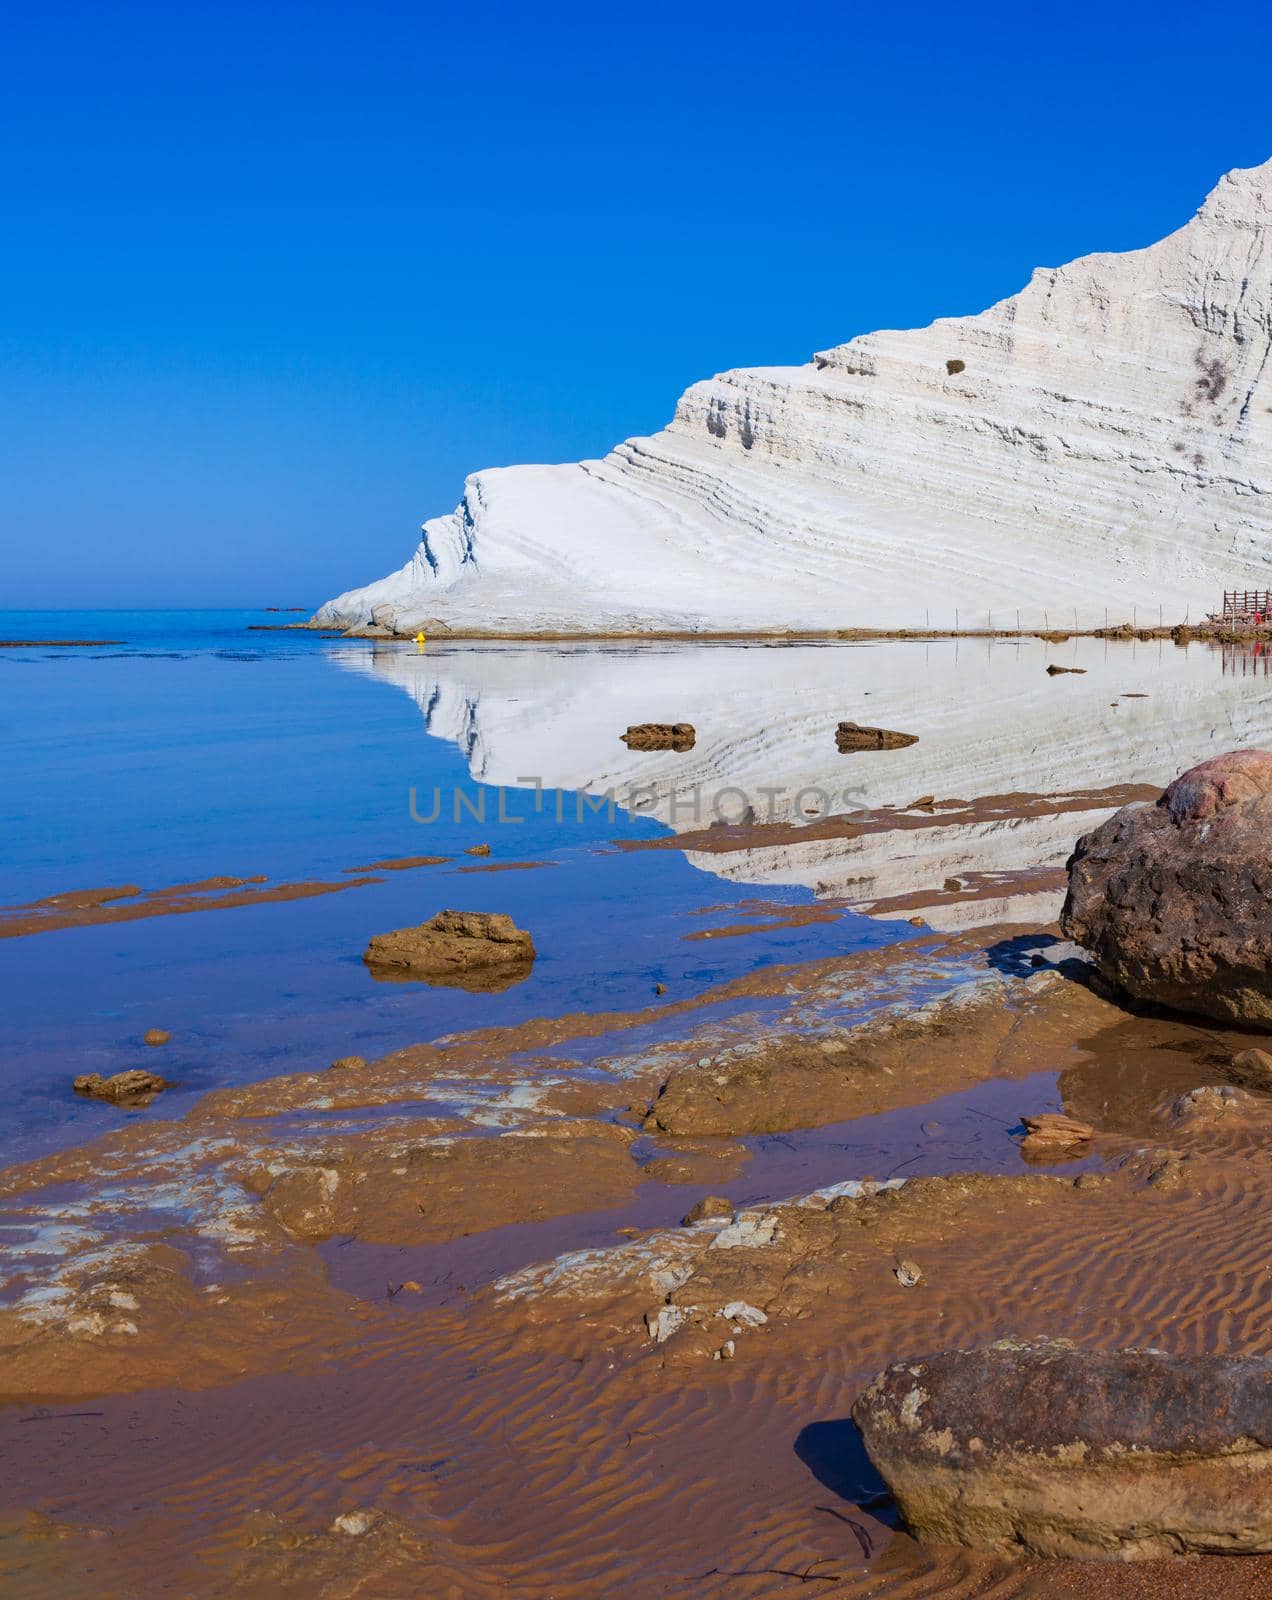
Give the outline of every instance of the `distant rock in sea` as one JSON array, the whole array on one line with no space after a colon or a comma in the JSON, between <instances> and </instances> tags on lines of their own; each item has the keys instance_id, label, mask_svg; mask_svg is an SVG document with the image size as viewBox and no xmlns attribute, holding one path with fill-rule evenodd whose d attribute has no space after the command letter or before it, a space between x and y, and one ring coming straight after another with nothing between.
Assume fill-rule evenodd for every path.
<instances>
[{"instance_id":1,"label":"distant rock in sea","mask_svg":"<svg viewBox=\"0 0 1272 1600\"><path fill-rule=\"evenodd\" d=\"M1095 626L1129 619L1181 621L1218 605L1224 587L1272 587L1272 161L1224 176L1188 225L1144 250L1089 255L1057 269L1037 269L1022 292L973 317L942 319L919 331L870 333L819 354L806 366L733 370L690 387L663 432L623 442L601 461L491 469L471 475L455 512L426 522L417 552L399 572L327 602L314 621L397 633L542 634L820 630L859 627L1004 627Z\"/></svg>"}]
</instances>

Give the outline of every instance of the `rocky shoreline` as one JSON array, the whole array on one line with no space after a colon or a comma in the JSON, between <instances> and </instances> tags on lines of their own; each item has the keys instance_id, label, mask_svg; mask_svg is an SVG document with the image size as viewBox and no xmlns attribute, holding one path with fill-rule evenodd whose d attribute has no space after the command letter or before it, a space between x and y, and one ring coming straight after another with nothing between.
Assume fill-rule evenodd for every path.
<instances>
[{"instance_id":1,"label":"rocky shoreline","mask_svg":"<svg viewBox=\"0 0 1272 1600\"><path fill-rule=\"evenodd\" d=\"M628 1593L733 1595L738 1571L758 1596L802 1593L801 1572L835 1576L844 1592L904 1596L920 1569L1020 1596L1070 1593L1070 1566L915 1546L843 1447L824 1448L866 1382L899 1353L1016 1337L1070 1337L1089 1347L1152 1342L1186 1356L1211 1343L1218 1325L1231 1352L1264 1355L1268 1123L1257 1095L1219 1122L1174 1113L1186 1091L1239 1080L1250 1034L1126 1011L1055 934L1022 926L951 937L923 934L887 950L775 970L648 1015L560 1018L214 1093L175 1123L156 1111L94 1144L0 1173L4 1228L24 1243L0 1304L6 1404L0 1422L11 1512L0 1577L39 1568L60 1594L88 1593L76 1575L89 1548L98 1582L141 1594L158 1571L201 1593L360 1593L405 1580L439 1594L585 1595L600 1539L610 1551L605 1571ZM983 1083L1020 1084L1019 1111L1034 1109L1038 1071L1060 1071L1061 1105L1095 1125L1093 1145L1068 1164L979 1175L974 1168L840 1178L845 1159L804 1141L818 1129L941 1102ZM130 1416L171 1476L154 1509L186 1530L162 1557L141 1523L121 1532L111 1474L148 1474ZM60 1515L47 1460L22 1417L45 1418L39 1437L96 1438L113 1472ZM481 1508L507 1479L509 1439L526 1471L497 1545L483 1536ZM287 1424L265 1451L245 1441L235 1419L249 1396ZM1116 1107L1100 1107L1090 1091L1130 1057L1141 1070ZM1147 1596L1149 1563L1095 1593ZM1222 1592L1272 1579L1272 1566L1251 1557ZM649 1506L640 1525L610 1521L635 1493ZM764 1482L762 1529L736 1498ZM1025 1134L1005 1121L985 1133L1009 1153ZM841 1498L834 1516L816 1511L818 1474ZM175 1510L197 1474L204 1510ZM732 1468L702 1478L703 1454ZM198 1460L182 1440L197 1416Z\"/></svg>"}]
</instances>

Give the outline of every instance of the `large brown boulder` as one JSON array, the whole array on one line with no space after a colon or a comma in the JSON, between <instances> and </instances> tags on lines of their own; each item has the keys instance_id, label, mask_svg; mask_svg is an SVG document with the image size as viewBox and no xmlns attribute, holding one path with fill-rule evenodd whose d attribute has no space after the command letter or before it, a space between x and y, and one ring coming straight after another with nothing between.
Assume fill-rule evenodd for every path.
<instances>
[{"instance_id":1,"label":"large brown boulder","mask_svg":"<svg viewBox=\"0 0 1272 1600\"><path fill-rule=\"evenodd\" d=\"M1266 1358L1178 1357L1151 1350L1085 1351L1064 1343L1004 1341L980 1349L950 1352L891 1366L863 1393L852 1410L872 1460L889 1485L910 1528L923 1539L1000 1551L1025 1549L1037 1555L1133 1560L1192 1552L1239 1553L1272 1551L1272 1361Z\"/></svg>"},{"instance_id":2,"label":"large brown boulder","mask_svg":"<svg viewBox=\"0 0 1272 1600\"><path fill-rule=\"evenodd\" d=\"M1223 1020L1265 1024L1272 1021L1272 752L1244 751L1213 758L1179 777L1154 805L1130 805L1078 842L1069 863L1069 889L1060 921L1066 935L1091 951L1103 975L1137 998Z\"/></svg>"},{"instance_id":3,"label":"large brown boulder","mask_svg":"<svg viewBox=\"0 0 1272 1600\"><path fill-rule=\"evenodd\" d=\"M515 926L507 914L444 911L437 914L427 923L372 937L363 958L376 977L416 979L440 985L487 991L508 987L527 976L537 953L530 933Z\"/></svg>"}]
</instances>

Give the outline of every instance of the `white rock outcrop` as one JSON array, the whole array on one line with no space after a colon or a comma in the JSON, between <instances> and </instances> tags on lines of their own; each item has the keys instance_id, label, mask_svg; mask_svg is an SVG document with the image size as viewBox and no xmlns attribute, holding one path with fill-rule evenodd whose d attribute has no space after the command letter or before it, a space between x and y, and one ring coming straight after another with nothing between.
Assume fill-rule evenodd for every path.
<instances>
[{"instance_id":1,"label":"white rock outcrop","mask_svg":"<svg viewBox=\"0 0 1272 1600\"><path fill-rule=\"evenodd\" d=\"M546 634L819 630L859 627L995 627L1092 626L1111 620L1195 619L1218 603L1223 587L1272 587L1272 161L1225 176L1187 226L1145 250L1087 256L1058 269L1038 269L1021 292L977 316L939 320L923 330L869 333L820 354L807 366L733 370L689 388L665 431L624 442L601 461L480 471L469 478L456 511L425 523L418 551L400 572L327 602L315 620L403 633Z\"/></svg>"}]
</instances>

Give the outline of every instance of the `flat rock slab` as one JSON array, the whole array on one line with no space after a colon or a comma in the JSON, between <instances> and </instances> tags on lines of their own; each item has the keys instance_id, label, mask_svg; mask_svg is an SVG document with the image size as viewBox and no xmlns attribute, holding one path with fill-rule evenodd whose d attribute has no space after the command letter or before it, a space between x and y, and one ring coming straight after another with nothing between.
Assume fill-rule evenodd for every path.
<instances>
[{"instance_id":1,"label":"flat rock slab","mask_svg":"<svg viewBox=\"0 0 1272 1600\"><path fill-rule=\"evenodd\" d=\"M852 1411L872 1459L887 1482L909 1526L922 1539L1001 1551L1025 1549L1037 1555L1132 1560L1194 1552L1249 1553L1272 1551L1272 1360L1265 1358L1179 1357L1152 1350L1088 1351L1060 1342L1004 1341L978 1349L948 1352L891 1366L864 1391Z\"/></svg>"},{"instance_id":2,"label":"flat rock slab","mask_svg":"<svg viewBox=\"0 0 1272 1600\"><path fill-rule=\"evenodd\" d=\"M479 990L504 988L523 979L529 972L537 953L530 933L515 926L507 914L441 911L427 923L372 937L363 958L376 977L418 980Z\"/></svg>"},{"instance_id":3,"label":"flat rock slab","mask_svg":"<svg viewBox=\"0 0 1272 1600\"><path fill-rule=\"evenodd\" d=\"M1090 1125L1063 1114L1044 1113L1021 1117L1025 1135L1021 1143L1021 1151L1026 1159L1035 1161L1068 1160L1085 1153L1094 1136L1094 1130Z\"/></svg>"},{"instance_id":4,"label":"flat rock slab","mask_svg":"<svg viewBox=\"0 0 1272 1600\"><path fill-rule=\"evenodd\" d=\"M836 732L836 744L840 753L889 750L905 748L918 742L918 736L883 728L862 726L850 721L839 722Z\"/></svg>"},{"instance_id":5,"label":"flat rock slab","mask_svg":"<svg viewBox=\"0 0 1272 1600\"><path fill-rule=\"evenodd\" d=\"M1068 864L1069 887L1060 922L1065 935L1090 951L1104 976L1138 999L1226 1021L1272 1025L1272 752L1242 751L1219 756L1187 772L1170 785L1155 805L1127 806L1099 828L1079 839Z\"/></svg>"},{"instance_id":6,"label":"flat rock slab","mask_svg":"<svg viewBox=\"0 0 1272 1600\"><path fill-rule=\"evenodd\" d=\"M631 725L620 738L632 751L652 751L669 750L677 752L685 752L693 749L696 741L696 731L693 725L684 722L672 724L652 723Z\"/></svg>"}]
</instances>

